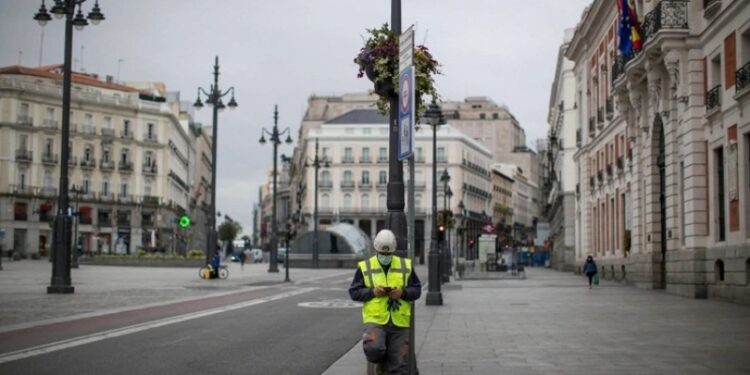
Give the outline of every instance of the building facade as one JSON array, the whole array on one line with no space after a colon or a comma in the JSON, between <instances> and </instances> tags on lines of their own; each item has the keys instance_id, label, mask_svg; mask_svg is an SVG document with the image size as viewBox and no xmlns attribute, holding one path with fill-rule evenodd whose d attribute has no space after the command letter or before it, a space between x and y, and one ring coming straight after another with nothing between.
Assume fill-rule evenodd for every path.
<instances>
[{"instance_id":1,"label":"building facade","mask_svg":"<svg viewBox=\"0 0 750 375\"><path fill-rule=\"evenodd\" d=\"M559 270L573 271L575 264L575 205L577 182L574 156L583 134L577 131L579 122L575 102L575 86L574 63L563 56L575 31L569 28L565 33L564 40L559 51L550 97L548 117L549 128L545 151L541 161L543 171L541 181L543 216L550 226L548 246L551 266ZM541 150L536 149L541 157Z\"/></svg>"},{"instance_id":2,"label":"building facade","mask_svg":"<svg viewBox=\"0 0 750 375\"><path fill-rule=\"evenodd\" d=\"M741 115L748 109L748 64L750 57L750 3L736 0L692 1L635 1L641 28L642 51L624 57L618 52L617 9L615 2L597 0L586 10L566 53L566 57L575 62L576 102L581 120L582 145L576 156L580 189L576 217L576 256L579 263L588 255L596 256L604 277L626 280L641 287L665 289L669 292L698 298L713 297L750 302L750 290L746 287L750 273L750 204L750 151L750 122Z\"/></svg>"},{"instance_id":3,"label":"building facade","mask_svg":"<svg viewBox=\"0 0 750 375\"><path fill-rule=\"evenodd\" d=\"M359 109L347 112L308 132L304 154L311 158L315 156L315 141L319 142L319 158L327 160L330 166L319 170L317 190L314 181L315 168L309 167L300 169L304 188L301 197L302 227L299 234L313 229L314 196L318 195L318 216L321 227L339 222L348 222L358 227L371 238L385 225L388 172L388 120L373 109ZM449 209L453 212L455 225L449 227L449 235L454 251L466 251L465 242L478 235L482 224L489 222L491 191L490 175L491 155L488 149L449 125L438 128L436 154L439 179L445 169L451 178L447 185L453 194L450 199L444 195L445 184L438 179L437 210ZM415 253L423 262L429 246L432 222L431 210L432 178L432 132L430 127L424 125L416 132L415 145L415 230L416 246ZM405 165L405 182L408 181L408 169Z\"/></svg>"},{"instance_id":4,"label":"building facade","mask_svg":"<svg viewBox=\"0 0 750 375\"><path fill-rule=\"evenodd\" d=\"M504 173L499 169L493 166L492 171L492 199L491 203L492 213L492 222L495 227L496 234L498 235L498 246L505 248L506 246L513 247L513 185L514 181L512 177Z\"/></svg>"},{"instance_id":5,"label":"building facade","mask_svg":"<svg viewBox=\"0 0 750 375\"><path fill-rule=\"evenodd\" d=\"M69 162L69 182L77 188L69 194L71 205L77 213L78 245L83 252L133 253L139 249L183 252L188 244L178 238L175 218L188 210L190 190L190 163L195 154L192 138L180 123L180 117L187 115L166 98L167 92L159 84L144 90L113 83L109 76L104 82L94 75L74 73L71 106L71 129ZM48 254L51 244L52 221L56 212L61 156L61 66L30 68L12 66L0 69L0 207L0 226L7 231L2 248L26 254Z\"/></svg>"}]
</instances>

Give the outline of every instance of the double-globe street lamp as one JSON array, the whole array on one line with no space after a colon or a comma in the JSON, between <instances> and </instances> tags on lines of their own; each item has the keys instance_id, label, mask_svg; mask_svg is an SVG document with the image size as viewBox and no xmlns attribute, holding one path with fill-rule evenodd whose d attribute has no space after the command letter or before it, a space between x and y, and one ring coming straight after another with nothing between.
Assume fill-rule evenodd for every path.
<instances>
[{"instance_id":1,"label":"double-globe street lamp","mask_svg":"<svg viewBox=\"0 0 750 375\"><path fill-rule=\"evenodd\" d=\"M432 162L432 225L430 247L428 258L428 292L426 298L426 305L443 305L440 282L441 281L440 268L440 259L437 234L438 230L437 213L437 144L436 132L438 127L447 123L440 107L434 98L424 114L427 123L432 127L433 133Z\"/></svg>"},{"instance_id":2,"label":"double-globe street lamp","mask_svg":"<svg viewBox=\"0 0 750 375\"><path fill-rule=\"evenodd\" d=\"M47 289L47 293L74 293L74 288L71 284L70 270L71 262L71 225L72 219L69 205L68 188L68 168L70 128L70 103L72 74L71 70L72 62L72 47L73 27L80 31L90 22L96 25L105 18L100 9L97 1L87 17L82 13L82 5L86 0L55 0L54 5L48 13L44 0L42 0L42 4L33 19L43 26L52 19L50 13L59 19L65 17L65 30L62 105L62 131L59 191L53 236L53 245L52 249L53 263L51 282ZM78 13L74 12L78 6Z\"/></svg>"},{"instance_id":3,"label":"double-globe street lamp","mask_svg":"<svg viewBox=\"0 0 750 375\"><path fill-rule=\"evenodd\" d=\"M453 211L450 207L450 199L453 194L448 184L450 180L450 176L446 167L441 175L440 180L444 184L443 189L444 194L443 197L443 222L447 233L442 244L441 251L441 277L443 283L448 283L450 280L451 257L450 252L450 233L452 226L450 222L452 215L448 214Z\"/></svg>"},{"instance_id":4,"label":"double-globe street lamp","mask_svg":"<svg viewBox=\"0 0 750 375\"><path fill-rule=\"evenodd\" d=\"M319 158L319 143L316 137L315 146L315 154L313 159L305 161L305 167L313 166L314 170L314 200L313 223L314 227L312 257L312 268L319 268L319 243L318 232L319 228L318 213L318 177L320 168L329 168L330 164L326 158Z\"/></svg>"},{"instance_id":5,"label":"double-globe street lamp","mask_svg":"<svg viewBox=\"0 0 750 375\"><path fill-rule=\"evenodd\" d=\"M269 139L273 144L273 163L272 214L272 223L271 246L270 262L268 272L279 272L277 262L277 253L278 249L277 245L278 239L277 221L276 217L277 213L276 205L277 199L277 171L278 145L281 144L281 136L287 133L286 143L291 145L292 141L289 127L281 131L278 130L278 107L276 104L274 111L274 125L271 131L262 128L259 144L266 144L265 134L269 135ZM289 261L287 253L287 262Z\"/></svg>"},{"instance_id":6,"label":"double-globe street lamp","mask_svg":"<svg viewBox=\"0 0 750 375\"><path fill-rule=\"evenodd\" d=\"M218 112L224 110L227 106L233 111L238 105L234 97L234 86L222 92L219 86L219 59L216 55L213 75L215 80L208 91L198 86L197 93L197 98L194 104L195 110L200 110L204 105L201 99L201 92L207 96L205 104L213 107L212 120L212 138L211 142L212 152L212 160L211 199L210 210L208 217L208 222L206 246L206 264L210 263L211 257L216 249L218 241L218 234L216 228L216 179L218 163L217 156L218 134ZM222 98L232 93L229 101L226 105L223 103Z\"/></svg>"}]
</instances>

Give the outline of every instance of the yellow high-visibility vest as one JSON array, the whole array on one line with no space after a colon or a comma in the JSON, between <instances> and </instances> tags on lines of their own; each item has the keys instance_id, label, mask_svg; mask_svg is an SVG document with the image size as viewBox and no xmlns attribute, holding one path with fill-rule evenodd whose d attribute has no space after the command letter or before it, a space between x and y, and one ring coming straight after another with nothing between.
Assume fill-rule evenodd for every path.
<instances>
[{"instance_id":1,"label":"yellow high-visibility vest","mask_svg":"<svg viewBox=\"0 0 750 375\"><path fill-rule=\"evenodd\" d=\"M375 255L370 258L359 262L358 266L363 275L365 286L369 288L374 288L375 286L386 287L395 287L404 288L408 283L412 268L411 260L402 258L394 255L387 275L381 266ZM393 324L399 327L409 327L410 323L411 310L409 301L399 300L400 304L399 309L392 312L388 311L388 294L380 297L376 297L364 303L362 311L363 321L366 324L370 323L384 325L388 323L389 319L393 321Z\"/></svg>"}]
</instances>

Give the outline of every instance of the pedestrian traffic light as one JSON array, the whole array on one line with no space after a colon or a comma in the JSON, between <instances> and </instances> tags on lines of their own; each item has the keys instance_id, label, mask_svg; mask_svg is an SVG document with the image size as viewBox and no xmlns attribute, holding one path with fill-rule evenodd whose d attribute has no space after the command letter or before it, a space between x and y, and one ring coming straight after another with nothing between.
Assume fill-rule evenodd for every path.
<instances>
[{"instance_id":1,"label":"pedestrian traffic light","mask_svg":"<svg viewBox=\"0 0 750 375\"><path fill-rule=\"evenodd\" d=\"M191 218L187 215L183 215L181 216L180 217L178 223L180 227L184 229L189 227L191 224Z\"/></svg>"},{"instance_id":2,"label":"pedestrian traffic light","mask_svg":"<svg viewBox=\"0 0 750 375\"><path fill-rule=\"evenodd\" d=\"M439 242L444 241L445 239L445 226L443 225L439 225L437 234L438 234L437 238Z\"/></svg>"}]
</instances>

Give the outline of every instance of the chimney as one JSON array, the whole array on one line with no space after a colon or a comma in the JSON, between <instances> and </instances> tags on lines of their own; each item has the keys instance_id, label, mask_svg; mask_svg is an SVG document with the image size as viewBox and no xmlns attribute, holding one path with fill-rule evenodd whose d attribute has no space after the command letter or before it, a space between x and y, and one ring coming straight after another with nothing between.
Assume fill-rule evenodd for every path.
<instances>
[{"instance_id":1,"label":"chimney","mask_svg":"<svg viewBox=\"0 0 750 375\"><path fill-rule=\"evenodd\" d=\"M111 75L106 75L106 83L113 83L113 76Z\"/></svg>"}]
</instances>

